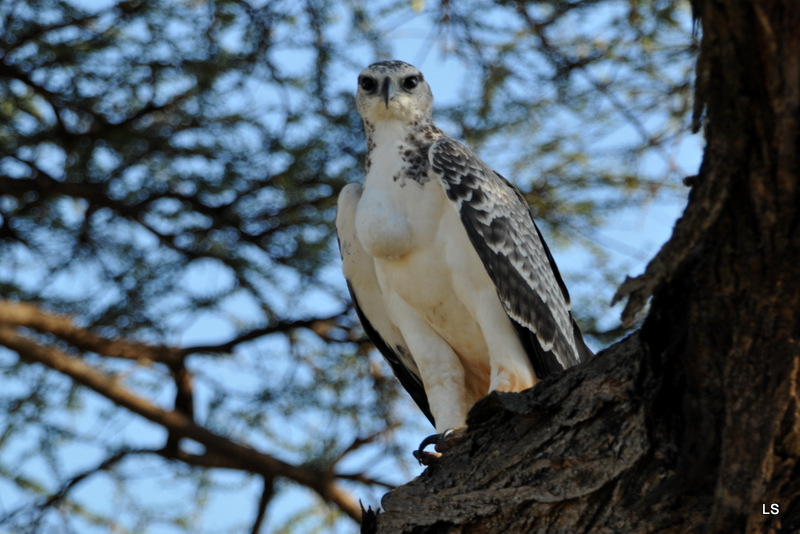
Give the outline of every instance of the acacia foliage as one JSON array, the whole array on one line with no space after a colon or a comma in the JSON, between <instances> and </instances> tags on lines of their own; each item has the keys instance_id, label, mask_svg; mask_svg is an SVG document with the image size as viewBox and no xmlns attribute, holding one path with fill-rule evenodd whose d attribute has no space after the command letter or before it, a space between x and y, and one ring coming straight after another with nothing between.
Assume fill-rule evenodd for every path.
<instances>
[{"instance_id":1,"label":"acacia foliage","mask_svg":"<svg viewBox=\"0 0 800 534\"><path fill-rule=\"evenodd\" d=\"M394 56L425 67L445 60L462 71L454 97L436 109L449 134L463 138L522 187L553 239L576 240L603 258L601 224L626 206L653 200L685 173L676 159L686 132L692 40L685 6L655 1L450 3L330 1L109 2L100 6L78 2L2 0L0 4L0 404L0 484L13 490L14 499L0 503L0 526L20 532L96 528L140 532L159 524L170 531L201 531L213 523L208 511L233 482L252 501L244 517L227 518L225 528L262 528L275 500L304 488L312 493L304 508L279 515L286 529L313 529L354 515L355 495L374 502L387 485L411 476L395 427L415 417L379 357L370 351L347 304L332 233L336 193L345 183L360 179L364 142L351 94L356 73L372 60ZM283 464L277 467L260 456L242 463L216 437L246 445ZM177 480L176 499L154 502L143 495L165 480ZM119 393L133 393L149 407L184 418L166 419L121 400ZM423 36L410 54L398 28ZM588 305L577 310L588 323L600 316ZM93 376L61 364L79 360ZM232 483L221 467L239 473Z\"/></svg>"}]
</instances>

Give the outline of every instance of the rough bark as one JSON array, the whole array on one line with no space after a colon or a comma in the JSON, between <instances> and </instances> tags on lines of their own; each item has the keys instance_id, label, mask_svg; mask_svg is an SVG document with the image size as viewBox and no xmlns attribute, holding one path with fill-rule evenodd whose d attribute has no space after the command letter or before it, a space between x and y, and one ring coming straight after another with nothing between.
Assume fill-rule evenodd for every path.
<instances>
[{"instance_id":1,"label":"rough bark","mask_svg":"<svg viewBox=\"0 0 800 534\"><path fill-rule=\"evenodd\" d=\"M703 32L696 81L696 123L704 122L707 145L700 173L695 179L688 206L669 241L640 278L626 281L619 294L630 297L627 317L652 296L650 311L640 331L583 364L520 394L491 394L470 413L468 433L418 478L385 496L382 514L369 516L368 532L800 532L800 212L800 145L800 5L796 1L696 0L693 4Z\"/></svg>"}]
</instances>

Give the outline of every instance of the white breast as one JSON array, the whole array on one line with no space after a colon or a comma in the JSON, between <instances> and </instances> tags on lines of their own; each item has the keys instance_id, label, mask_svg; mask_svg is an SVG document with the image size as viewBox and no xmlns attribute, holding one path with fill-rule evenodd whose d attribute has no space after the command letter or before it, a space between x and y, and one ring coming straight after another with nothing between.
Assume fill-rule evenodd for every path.
<instances>
[{"instance_id":1,"label":"white breast","mask_svg":"<svg viewBox=\"0 0 800 534\"><path fill-rule=\"evenodd\" d=\"M429 189L434 186L442 189L439 184L420 184L404 177L403 170L405 164L400 154L409 148L405 142L408 132L402 124L386 121L374 132L376 149L370 154L372 165L366 177L356 216L356 230L359 240L366 251L375 258L389 260L399 260L432 239L431 231L436 225L436 213L440 213L442 197Z\"/></svg>"},{"instance_id":2,"label":"white breast","mask_svg":"<svg viewBox=\"0 0 800 534\"><path fill-rule=\"evenodd\" d=\"M392 260L399 259L405 256L412 249L412 237L411 230L407 217L396 203L386 191L379 188L366 188L359 203L356 218L356 229L358 238L364 249L373 257Z\"/></svg>"}]
</instances>

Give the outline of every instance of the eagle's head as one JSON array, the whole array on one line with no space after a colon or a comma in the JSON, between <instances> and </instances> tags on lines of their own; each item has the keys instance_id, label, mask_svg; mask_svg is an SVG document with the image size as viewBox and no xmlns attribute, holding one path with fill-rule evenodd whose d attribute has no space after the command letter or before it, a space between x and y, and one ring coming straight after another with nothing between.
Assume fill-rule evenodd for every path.
<instances>
[{"instance_id":1,"label":"eagle's head","mask_svg":"<svg viewBox=\"0 0 800 534\"><path fill-rule=\"evenodd\" d=\"M402 61L393 60L374 63L363 70L358 77L358 87L356 97L357 108L362 118L368 123L374 124L384 120L397 120L408 123L417 122L430 122L432 115L433 96L430 88L422 74L416 67Z\"/></svg>"}]
</instances>

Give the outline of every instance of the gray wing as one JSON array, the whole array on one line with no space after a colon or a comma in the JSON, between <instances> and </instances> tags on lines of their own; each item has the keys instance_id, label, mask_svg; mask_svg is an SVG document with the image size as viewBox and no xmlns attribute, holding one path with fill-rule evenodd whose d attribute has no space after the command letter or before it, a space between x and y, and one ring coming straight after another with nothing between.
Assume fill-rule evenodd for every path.
<instances>
[{"instance_id":1,"label":"gray wing","mask_svg":"<svg viewBox=\"0 0 800 534\"><path fill-rule=\"evenodd\" d=\"M533 219L527 204L519 191L504 178L491 169L463 145L449 138L441 138L431 146L429 157L433 173L439 177L449 199L456 207L469 238L497 289L497 293L520 338L530 357L537 375L541 378L556 370L574 365L592 355L571 315L569 294L552 257Z\"/></svg>"}]
</instances>

